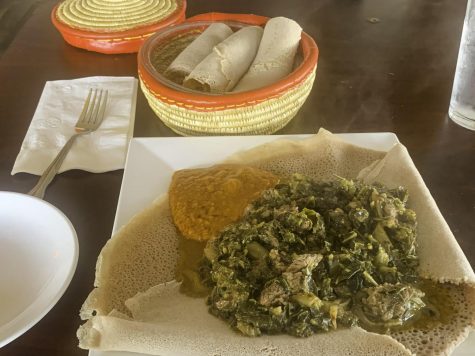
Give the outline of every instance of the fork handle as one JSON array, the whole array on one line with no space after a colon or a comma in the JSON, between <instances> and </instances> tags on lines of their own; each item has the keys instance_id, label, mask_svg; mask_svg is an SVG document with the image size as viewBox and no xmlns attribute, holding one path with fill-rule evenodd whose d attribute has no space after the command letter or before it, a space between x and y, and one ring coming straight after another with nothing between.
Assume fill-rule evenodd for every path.
<instances>
[{"instance_id":1,"label":"fork handle","mask_svg":"<svg viewBox=\"0 0 475 356\"><path fill-rule=\"evenodd\" d=\"M43 199L46 189L53 179L58 172L64 160L77 137L84 133L77 133L70 137L69 139L51 163L45 170L35 186L28 194L39 198Z\"/></svg>"}]
</instances>

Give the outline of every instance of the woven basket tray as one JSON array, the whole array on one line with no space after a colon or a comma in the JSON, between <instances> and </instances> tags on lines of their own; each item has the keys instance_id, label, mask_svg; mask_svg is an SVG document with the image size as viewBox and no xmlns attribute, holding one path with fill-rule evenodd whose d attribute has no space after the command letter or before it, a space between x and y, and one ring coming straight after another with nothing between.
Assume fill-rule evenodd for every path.
<instances>
[{"instance_id":1,"label":"woven basket tray","mask_svg":"<svg viewBox=\"0 0 475 356\"><path fill-rule=\"evenodd\" d=\"M311 90L315 77L318 55L318 49L312 38L303 32L299 51L300 63L290 75L274 84L258 89L240 93L218 94L206 94L184 88L168 80L161 74L182 50L213 22L217 21L226 23L232 27L237 28L249 25L264 25L268 18L254 15L212 13L197 16L189 19L183 24L160 31L146 41L139 52L138 61L138 68L141 87L152 109L163 122L176 133L187 136L212 135L246 135L271 134L284 127L296 114L305 101Z\"/></svg>"},{"instance_id":2,"label":"woven basket tray","mask_svg":"<svg viewBox=\"0 0 475 356\"><path fill-rule=\"evenodd\" d=\"M184 21L186 6L186 0L152 0L148 2L148 7L138 0L123 1L121 2L109 0L71 0L60 3L53 8L51 15L51 21L61 34L66 42L74 46L88 50L107 54L128 53L133 53L137 52L145 40L159 30ZM163 11L162 15L158 11Z\"/></svg>"}]
</instances>

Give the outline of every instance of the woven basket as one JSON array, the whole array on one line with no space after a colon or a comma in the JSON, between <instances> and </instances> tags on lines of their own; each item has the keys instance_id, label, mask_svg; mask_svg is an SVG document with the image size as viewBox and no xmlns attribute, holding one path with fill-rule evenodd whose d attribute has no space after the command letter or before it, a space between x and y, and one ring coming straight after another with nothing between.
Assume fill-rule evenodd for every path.
<instances>
[{"instance_id":1,"label":"woven basket","mask_svg":"<svg viewBox=\"0 0 475 356\"><path fill-rule=\"evenodd\" d=\"M133 53L137 52L145 40L159 30L184 21L186 6L186 0L150 0L145 3L140 0L119 1L109 0L67 0L60 3L53 8L51 15L51 21L61 34L66 42L76 47L107 54L128 53Z\"/></svg>"},{"instance_id":2,"label":"woven basket","mask_svg":"<svg viewBox=\"0 0 475 356\"><path fill-rule=\"evenodd\" d=\"M197 36L212 23L217 21L226 23L232 27L237 28L249 25L264 25L269 18L253 15L212 13L201 15L188 19L186 23L162 30L147 40L141 48L138 58L138 68L141 87L152 109L163 122L176 133L186 136L215 135L247 135L270 134L284 127L296 114L310 93L315 77L318 55L318 48L311 37L303 32L299 51L302 61L291 74L278 82L263 88L245 92L221 94L206 94L184 88L168 80L161 74L181 51Z\"/></svg>"}]
</instances>

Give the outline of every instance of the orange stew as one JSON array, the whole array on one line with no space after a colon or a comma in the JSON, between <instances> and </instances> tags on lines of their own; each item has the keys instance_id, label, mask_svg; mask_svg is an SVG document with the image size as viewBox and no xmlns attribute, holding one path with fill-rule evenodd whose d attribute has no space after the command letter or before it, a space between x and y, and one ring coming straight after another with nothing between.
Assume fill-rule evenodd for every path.
<instances>
[{"instance_id":1,"label":"orange stew","mask_svg":"<svg viewBox=\"0 0 475 356\"><path fill-rule=\"evenodd\" d=\"M219 165L208 168L182 170L176 172L173 177L169 192L171 210L174 222L184 237L200 241L207 240L216 236L226 226L238 220L242 215L246 206L258 197L261 192L278 184L278 178L270 172L243 165Z\"/></svg>"}]
</instances>

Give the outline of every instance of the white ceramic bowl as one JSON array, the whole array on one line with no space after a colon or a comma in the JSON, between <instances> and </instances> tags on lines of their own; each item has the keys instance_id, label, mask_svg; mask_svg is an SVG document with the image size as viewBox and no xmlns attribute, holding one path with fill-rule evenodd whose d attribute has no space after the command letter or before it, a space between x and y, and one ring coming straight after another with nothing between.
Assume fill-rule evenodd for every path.
<instances>
[{"instance_id":1,"label":"white ceramic bowl","mask_svg":"<svg viewBox=\"0 0 475 356\"><path fill-rule=\"evenodd\" d=\"M0 192L0 348L25 332L39 321L56 303L69 285L76 268L78 257L78 243L76 233L72 225L66 216L54 206L40 199L19 193L7 192Z\"/></svg>"}]
</instances>

